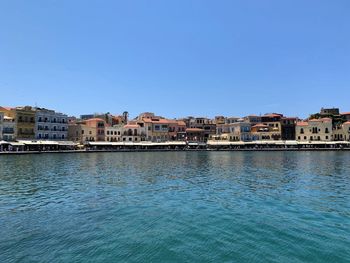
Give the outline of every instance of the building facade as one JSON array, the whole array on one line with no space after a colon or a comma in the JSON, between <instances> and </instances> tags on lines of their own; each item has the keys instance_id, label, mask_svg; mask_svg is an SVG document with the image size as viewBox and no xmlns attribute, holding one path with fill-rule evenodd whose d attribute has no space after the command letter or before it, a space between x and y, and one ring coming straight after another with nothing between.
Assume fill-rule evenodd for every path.
<instances>
[{"instance_id":1,"label":"building facade","mask_svg":"<svg viewBox=\"0 0 350 263\"><path fill-rule=\"evenodd\" d=\"M73 123L68 125L68 140L78 143L83 144L90 141L95 141L96 139L96 129L88 126L83 123Z\"/></svg>"},{"instance_id":2,"label":"building facade","mask_svg":"<svg viewBox=\"0 0 350 263\"><path fill-rule=\"evenodd\" d=\"M333 140L336 141L350 141L350 121L348 121L340 125L333 130Z\"/></svg>"},{"instance_id":3,"label":"building facade","mask_svg":"<svg viewBox=\"0 0 350 263\"><path fill-rule=\"evenodd\" d=\"M16 133L16 138L19 139L31 140L35 139L35 117L36 113L35 109L30 106L26 106L24 107L17 107L14 109L14 113L15 121L17 126Z\"/></svg>"},{"instance_id":4,"label":"building facade","mask_svg":"<svg viewBox=\"0 0 350 263\"><path fill-rule=\"evenodd\" d=\"M0 140L3 140L3 127L4 113L2 112L0 112Z\"/></svg>"},{"instance_id":5,"label":"building facade","mask_svg":"<svg viewBox=\"0 0 350 263\"><path fill-rule=\"evenodd\" d=\"M41 108L37 108L35 116L35 138L39 140L68 140L68 116L64 114L53 111L55 110L50 110Z\"/></svg>"},{"instance_id":6,"label":"building facade","mask_svg":"<svg viewBox=\"0 0 350 263\"><path fill-rule=\"evenodd\" d=\"M299 141L332 141L333 139L332 128L332 119L330 118L323 118L321 119L313 119L306 121L302 122L298 122L296 125L296 139Z\"/></svg>"},{"instance_id":7,"label":"building facade","mask_svg":"<svg viewBox=\"0 0 350 263\"><path fill-rule=\"evenodd\" d=\"M106 141L111 142L117 142L122 141L122 135L123 125L113 125L115 126L106 127L106 137L105 135Z\"/></svg>"},{"instance_id":8,"label":"building facade","mask_svg":"<svg viewBox=\"0 0 350 263\"><path fill-rule=\"evenodd\" d=\"M3 119L2 132L2 136L3 140L8 141L12 141L16 140L16 123L14 118L6 116L5 115Z\"/></svg>"}]
</instances>

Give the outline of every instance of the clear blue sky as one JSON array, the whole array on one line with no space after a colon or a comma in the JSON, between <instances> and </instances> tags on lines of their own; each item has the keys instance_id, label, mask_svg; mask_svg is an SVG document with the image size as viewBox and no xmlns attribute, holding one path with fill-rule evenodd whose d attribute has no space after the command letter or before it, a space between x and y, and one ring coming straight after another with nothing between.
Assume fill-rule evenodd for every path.
<instances>
[{"instance_id":1,"label":"clear blue sky","mask_svg":"<svg viewBox=\"0 0 350 263\"><path fill-rule=\"evenodd\" d=\"M241 116L254 113L281 112L290 115L304 117L324 106L338 106L344 111L350 111L350 0L263 0L192 1L188 0L160 1L146 0L142 1L34 0L0 0L0 105L35 105L50 108L74 115L96 112L120 113L126 109L132 116L145 111L152 111L161 115L171 117L192 115L213 116L220 114L228 116Z\"/></svg>"}]
</instances>

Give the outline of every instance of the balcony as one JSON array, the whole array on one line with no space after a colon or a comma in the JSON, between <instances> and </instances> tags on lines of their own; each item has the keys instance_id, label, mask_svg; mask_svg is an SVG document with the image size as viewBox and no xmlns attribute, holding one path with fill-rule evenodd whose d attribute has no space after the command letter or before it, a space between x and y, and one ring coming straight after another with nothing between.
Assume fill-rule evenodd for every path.
<instances>
[{"instance_id":1,"label":"balcony","mask_svg":"<svg viewBox=\"0 0 350 263\"><path fill-rule=\"evenodd\" d=\"M3 130L3 134L14 134L14 129L10 128L4 128Z\"/></svg>"}]
</instances>

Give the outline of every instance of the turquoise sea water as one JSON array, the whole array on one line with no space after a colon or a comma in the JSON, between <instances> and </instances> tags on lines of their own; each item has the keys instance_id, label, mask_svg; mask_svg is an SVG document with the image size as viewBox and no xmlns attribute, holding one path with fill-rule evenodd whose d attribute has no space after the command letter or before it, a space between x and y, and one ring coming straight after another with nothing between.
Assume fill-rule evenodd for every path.
<instances>
[{"instance_id":1,"label":"turquoise sea water","mask_svg":"<svg viewBox=\"0 0 350 263\"><path fill-rule=\"evenodd\" d=\"M344 152L173 152L131 153L48 154L19 156L0 156L0 262L223 262L350 262L350 153Z\"/></svg>"}]
</instances>

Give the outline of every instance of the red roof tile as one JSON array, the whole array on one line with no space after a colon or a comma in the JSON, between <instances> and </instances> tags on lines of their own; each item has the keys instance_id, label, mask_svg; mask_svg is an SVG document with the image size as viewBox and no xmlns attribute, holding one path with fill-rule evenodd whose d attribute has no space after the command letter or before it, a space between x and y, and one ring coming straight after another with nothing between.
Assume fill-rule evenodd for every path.
<instances>
[{"instance_id":1,"label":"red roof tile","mask_svg":"<svg viewBox=\"0 0 350 263\"><path fill-rule=\"evenodd\" d=\"M308 126L308 122L297 122L297 124L295 125L300 126Z\"/></svg>"}]
</instances>

